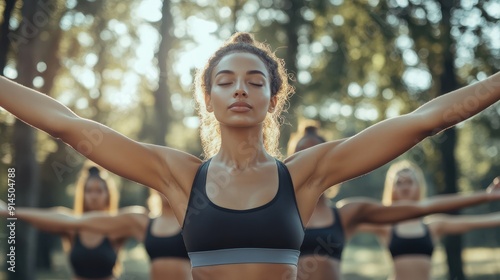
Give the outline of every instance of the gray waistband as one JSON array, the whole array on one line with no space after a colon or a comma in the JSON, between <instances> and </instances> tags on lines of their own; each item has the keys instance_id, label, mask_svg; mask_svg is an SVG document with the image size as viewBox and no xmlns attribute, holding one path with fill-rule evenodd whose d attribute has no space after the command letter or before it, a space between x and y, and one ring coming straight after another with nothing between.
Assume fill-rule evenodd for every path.
<instances>
[{"instance_id":1,"label":"gray waistband","mask_svg":"<svg viewBox=\"0 0 500 280\"><path fill-rule=\"evenodd\" d=\"M297 266L300 251L296 250L288 249L252 248L237 248L233 249L224 249L209 251L189 252L188 254L191 261L192 267L208 266L228 264L257 263L289 264Z\"/></svg>"}]
</instances>

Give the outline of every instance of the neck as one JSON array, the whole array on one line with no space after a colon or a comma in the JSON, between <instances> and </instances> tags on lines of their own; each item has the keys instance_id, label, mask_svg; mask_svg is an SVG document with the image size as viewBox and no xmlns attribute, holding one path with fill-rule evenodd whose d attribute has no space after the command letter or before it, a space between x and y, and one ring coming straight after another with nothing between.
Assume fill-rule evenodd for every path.
<instances>
[{"instance_id":1,"label":"neck","mask_svg":"<svg viewBox=\"0 0 500 280\"><path fill-rule=\"evenodd\" d=\"M221 148L216 156L220 161L225 162L228 166L232 166L236 169L243 169L248 166L253 166L260 162L264 162L270 158L270 156L265 149L264 145L262 129L262 125L251 127L240 128L228 127L221 124Z\"/></svg>"}]
</instances>

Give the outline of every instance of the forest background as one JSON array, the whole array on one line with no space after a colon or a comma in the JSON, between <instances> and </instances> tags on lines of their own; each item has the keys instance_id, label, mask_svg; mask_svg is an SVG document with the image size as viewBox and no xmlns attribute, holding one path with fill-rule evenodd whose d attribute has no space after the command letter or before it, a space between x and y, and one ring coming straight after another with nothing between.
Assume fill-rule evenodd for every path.
<instances>
[{"instance_id":1,"label":"forest background","mask_svg":"<svg viewBox=\"0 0 500 280\"><path fill-rule=\"evenodd\" d=\"M5 0L0 2L0 74L54 97L81 116L103 123L136 140L174 147L198 156L202 153L197 130L198 122L192 99L193 74L216 48L235 31L250 31L257 39L269 43L286 64L297 92L290 101L280 140L282 152L286 156L290 138L305 120L315 120L321 127L320 133L329 140L348 137L381 120L410 112L428 100L457 88L483 79L500 69L500 1L412 0L299 0L259 1L227 0L219 1L197 0L184 1L150 0ZM0 108L0 199L7 198L7 169L16 168L16 206L37 207L72 206L75 180L84 161L83 157L61 142L24 124ZM483 190L498 173L500 165L500 108L497 104L470 120L424 141L402 156L418 163L424 171L429 185L428 195ZM433 259L433 279L500 279L500 228L474 231L444 239ZM70 273L61 249L59 238L35 231L30 226L17 222L16 273L6 271L7 232L5 225L0 232L1 265L4 271L0 279L67 279ZM343 268L345 279L385 279L390 272L390 258L371 235L359 235L352 240L345 255ZM366 175L343 184L336 200L353 196L366 196L380 199L387 165ZM126 263L123 279L147 279L147 259L141 246L131 241L121 259ZM115 177L121 196L120 206L144 205L148 192L146 188L124 179ZM500 210L498 202L464 209L461 214L481 214Z\"/></svg>"}]
</instances>

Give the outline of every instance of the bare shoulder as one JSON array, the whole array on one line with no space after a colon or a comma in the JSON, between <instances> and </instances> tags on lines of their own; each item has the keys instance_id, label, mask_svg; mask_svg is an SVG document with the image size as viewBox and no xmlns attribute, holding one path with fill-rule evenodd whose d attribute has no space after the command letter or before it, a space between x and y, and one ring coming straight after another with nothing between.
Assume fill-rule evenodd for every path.
<instances>
[{"instance_id":1,"label":"bare shoulder","mask_svg":"<svg viewBox=\"0 0 500 280\"><path fill-rule=\"evenodd\" d=\"M290 172L295 187L300 188L303 186L314 186L322 183L322 176L318 172L320 166L325 164L323 160L325 156L333 150L346 139L341 139L334 141L326 142L298 152L285 159L284 162ZM326 163L331 167L334 163Z\"/></svg>"}]
</instances>

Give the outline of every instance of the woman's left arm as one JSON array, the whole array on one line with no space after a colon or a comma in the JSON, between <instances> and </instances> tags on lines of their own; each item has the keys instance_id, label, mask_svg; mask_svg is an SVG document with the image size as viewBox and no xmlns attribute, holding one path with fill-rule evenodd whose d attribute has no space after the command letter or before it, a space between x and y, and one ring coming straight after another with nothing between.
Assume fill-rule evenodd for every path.
<instances>
[{"instance_id":1,"label":"woman's left arm","mask_svg":"<svg viewBox=\"0 0 500 280\"><path fill-rule=\"evenodd\" d=\"M383 205L380 202L364 198L356 199L345 199L339 202L340 205L358 205L352 208L357 210L352 214L351 219L354 226L364 223L377 224L387 224L400 222L404 220L425 216L431 214L448 212L459 209L483 203L500 200L500 177L496 177L485 191L481 191L469 194L449 194L439 195L419 201L414 202L410 201L403 201L389 206Z\"/></svg>"},{"instance_id":2,"label":"woman's left arm","mask_svg":"<svg viewBox=\"0 0 500 280\"><path fill-rule=\"evenodd\" d=\"M450 215L438 214L426 217L425 221L433 231L438 238L447 235L457 234L461 234L472 230L485 228L500 227L500 212L495 212L493 213L477 215Z\"/></svg>"},{"instance_id":3,"label":"woman's left arm","mask_svg":"<svg viewBox=\"0 0 500 280\"><path fill-rule=\"evenodd\" d=\"M314 166L307 181L314 182L315 187L320 187L317 191L321 193L331 186L367 173L387 163L411 148L424 139L456 124L478 113L500 100L500 71L482 81L459 89L434 99L421 106L411 113L382 121L362 131L354 136L334 144L330 142L302 151L305 155L301 156Z\"/></svg>"}]
</instances>

